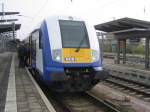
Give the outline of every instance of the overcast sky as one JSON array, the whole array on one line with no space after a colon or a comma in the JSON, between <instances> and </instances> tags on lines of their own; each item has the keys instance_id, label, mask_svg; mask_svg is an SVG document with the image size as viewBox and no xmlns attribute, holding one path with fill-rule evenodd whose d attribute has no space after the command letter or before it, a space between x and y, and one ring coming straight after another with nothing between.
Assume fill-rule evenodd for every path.
<instances>
[{"instance_id":1,"label":"overcast sky","mask_svg":"<svg viewBox=\"0 0 150 112\"><path fill-rule=\"evenodd\" d=\"M21 15L25 15L27 17L17 17L17 16L14 18L19 18L18 22L22 24L21 29L18 33L17 38L18 38L22 39L26 37L42 19L47 16L54 15L60 15L58 14L65 15L74 15L82 18L94 25L97 24L109 21L114 19L118 19L124 17L129 17L144 20L150 21L150 0L72 0L72 3L71 0L0 0L1 4L3 1L5 5L5 11L19 11ZM8 16L8 18L13 18L13 16Z\"/></svg>"}]
</instances>

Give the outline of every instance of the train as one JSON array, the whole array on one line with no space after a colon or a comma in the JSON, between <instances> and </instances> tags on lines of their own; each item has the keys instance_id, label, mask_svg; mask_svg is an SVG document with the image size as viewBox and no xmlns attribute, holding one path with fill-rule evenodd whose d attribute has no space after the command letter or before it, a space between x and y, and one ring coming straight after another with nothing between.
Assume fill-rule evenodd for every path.
<instances>
[{"instance_id":1,"label":"train","mask_svg":"<svg viewBox=\"0 0 150 112\"><path fill-rule=\"evenodd\" d=\"M46 18L40 23L36 29L31 32L29 36L25 40L29 47L29 52L30 50L29 56L28 65L31 69L36 71L43 83L51 89L58 92L81 92L89 90L100 81L102 81L106 79L108 75L103 69L102 63L102 59L100 47L94 26L90 25L82 19L77 17L71 16L51 16Z\"/></svg>"}]
</instances>

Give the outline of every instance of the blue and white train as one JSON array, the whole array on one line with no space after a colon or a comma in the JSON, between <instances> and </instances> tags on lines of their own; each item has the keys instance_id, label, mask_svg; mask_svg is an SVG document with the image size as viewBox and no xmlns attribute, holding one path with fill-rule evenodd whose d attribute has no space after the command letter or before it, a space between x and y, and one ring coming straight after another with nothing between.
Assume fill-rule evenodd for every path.
<instances>
[{"instance_id":1,"label":"blue and white train","mask_svg":"<svg viewBox=\"0 0 150 112\"><path fill-rule=\"evenodd\" d=\"M85 91L90 89L101 80L104 80L107 76L108 75L103 72L102 64L102 60L100 48L97 36L95 30L93 26L89 26L86 22L81 19L76 17L66 16L54 16L45 19L38 28L34 30L26 40L29 44L30 48L30 54L29 65L33 69L39 72L40 76L40 77L45 84L54 90L62 92L62 91L77 92Z\"/></svg>"}]
</instances>

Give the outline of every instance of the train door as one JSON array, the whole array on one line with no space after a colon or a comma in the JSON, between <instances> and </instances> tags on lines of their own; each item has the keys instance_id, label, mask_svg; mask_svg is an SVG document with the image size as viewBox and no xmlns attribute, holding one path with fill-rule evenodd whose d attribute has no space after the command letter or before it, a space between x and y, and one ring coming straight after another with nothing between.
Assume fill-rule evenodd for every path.
<instances>
[{"instance_id":1,"label":"train door","mask_svg":"<svg viewBox=\"0 0 150 112\"><path fill-rule=\"evenodd\" d=\"M32 40L32 56L31 54L32 58L32 67L35 68L36 68L36 40Z\"/></svg>"},{"instance_id":2,"label":"train door","mask_svg":"<svg viewBox=\"0 0 150 112\"><path fill-rule=\"evenodd\" d=\"M32 57L33 61L32 62L33 66L41 73L43 73L43 60L42 49L42 45L41 47L42 43L41 45L42 41L42 38L41 40L42 36L39 29L35 31L32 33Z\"/></svg>"},{"instance_id":3,"label":"train door","mask_svg":"<svg viewBox=\"0 0 150 112\"><path fill-rule=\"evenodd\" d=\"M40 30L37 30L36 35L37 36L36 41L36 67L38 70L39 71L41 72L39 73L43 73L43 61L42 48L42 36Z\"/></svg>"},{"instance_id":4,"label":"train door","mask_svg":"<svg viewBox=\"0 0 150 112\"><path fill-rule=\"evenodd\" d=\"M30 63L28 63L31 67L32 65L32 35L30 35L29 38L29 49L30 55L29 53L29 58L28 62Z\"/></svg>"},{"instance_id":5,"label":"train door","mask_svg":"<svg viewBox=\"0 0 150 112\"><path fill-rule=\"evenodd\" d=\"M31 40L31 49L32 63L32 67L35 68L36 68L36 62L37 58L36 60L37 51L36 48L37 44L36 46L37 37L36 32L35 30L33 33L32 31Z\"/></svg>"}]
</instances>

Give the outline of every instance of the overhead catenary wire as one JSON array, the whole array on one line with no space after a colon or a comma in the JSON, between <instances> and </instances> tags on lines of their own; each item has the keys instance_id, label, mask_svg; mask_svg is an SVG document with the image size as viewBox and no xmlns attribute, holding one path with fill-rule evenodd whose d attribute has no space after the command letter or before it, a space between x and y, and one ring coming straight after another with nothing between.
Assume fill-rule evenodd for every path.
<instances>
[{"instance_id":1,"label":"overhead catenary wire","mask_svg":"<svg viewBox=\"0 0 150 112\"><path fill-rule=\"evenodd\" d=\"M35 14L33 17L33 21L36 17L40 16L39 15L43 9L47 4L48 0L44 0L46 1L44 3Z\"/></svg>"},{"instance_id":2,"label":"overhead catenary wire","mask_svg":"<svg viewBox=\"0 0 150 112\"><path fill-rule=\"evenodd\" d=\"M100 6L100 8L103 8L116 3L122 1L120 0L112 0L108 2L103 4L103 5Z\"/></svg>"},{"instance_id":3,"label":"overhead catenary wire","mask_svg":"<svg viewBox=\"0 0 150 112\"><path fill-rule=\"evenodd\" d=\"M45 0L44 4L42 5L32 18L33 18L33 20L38 17L44 8L47 4L48 0ZM112 1L108 2L101 6L101 8L108 7L106 6L111 5L121 0L110 0ZM72 4L73 1L74 0L70 0Z\"/></svg>"}]
</instances>

